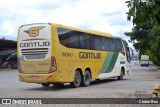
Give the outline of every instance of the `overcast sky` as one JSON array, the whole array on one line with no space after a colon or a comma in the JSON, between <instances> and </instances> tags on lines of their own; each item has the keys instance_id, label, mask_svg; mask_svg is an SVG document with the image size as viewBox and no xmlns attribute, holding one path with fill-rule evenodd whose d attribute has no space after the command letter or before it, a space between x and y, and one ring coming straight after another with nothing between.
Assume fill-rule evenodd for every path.
<instances>
[{"instance_id":1,"label":"overcast sky","mask_svg":"<svg viewBox=\"0 0 160 107\"><path fill-rule=\"evenodd\" d=\"M107 32L125 39L129 39L124 35L124 32L129 31L131 31L132 27L132 23L127 21L127 17L126 12L128 11L127 7L125 3L126 0L0 0L0 38L4 37L8 39L15 40L16 40L17 36L18 28L22 25L32 23L57 23L85 29L94 29L100 31Z\"/></svg>"}]
</instances>

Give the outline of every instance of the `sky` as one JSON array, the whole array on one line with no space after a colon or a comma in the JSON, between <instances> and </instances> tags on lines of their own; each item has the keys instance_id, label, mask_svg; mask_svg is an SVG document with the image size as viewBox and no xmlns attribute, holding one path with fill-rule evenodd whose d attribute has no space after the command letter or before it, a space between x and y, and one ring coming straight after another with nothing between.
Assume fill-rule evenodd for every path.
<instances>
[{"instance_id":1,"label":"sky","mask_svg":"<svg viewBox=\"0 0 160 107\"><path fill-rule=\"evenodd\" d=\"M126 12L128 11L127 4L124 2L127 0L0 0L0 39L4 37L4 38L12 40L16 40L17 36L18 28L22 25L33 23L56 23L86 29L93 29L99 31L101 31L113 34L113 35L118 36L126 40L130 39L124 35L124 32L128 31L132 31L131 30L133 26L131 22L127 21L127 17Z\"/></svg>"}]
</instances>

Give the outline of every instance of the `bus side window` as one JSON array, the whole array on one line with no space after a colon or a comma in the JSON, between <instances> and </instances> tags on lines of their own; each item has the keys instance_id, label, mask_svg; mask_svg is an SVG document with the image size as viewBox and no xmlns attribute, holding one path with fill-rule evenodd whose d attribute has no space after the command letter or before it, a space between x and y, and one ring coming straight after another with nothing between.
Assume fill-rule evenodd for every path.
<instances>
[{"instance_id":1,"label":"bus side window","mask_svg":"<svg viewBox=\"0 0 160 107\"><path fill-rule=\"evenodd\" d=\"M85 38L85 48L87 49L91 49L91 43L92 45L91 40L91 35L86 33L84 34Z\"/></svg>"},{"instance_id":2,"label":"bus side window","mask_svg":"<svg viewBox=\"0 0 160 107\"><path fill-rule=\"evenodd\" d=\"M106 38L102 37L101 40L101 50L106 50Z\"/></svg>"},{"instance_id":3,"label":"bus side window","mask_svg":"<svg viewBox=\"0 0 160 107\"><path fill-rule=\"evenodd\" d=\"M101 38L99 36L95 36L95 42L94 46L95 44L95 49L97 50L101 50Z\"/></svg>"},{"instance_id":4,"label":"bus side window","mask_svg":"<svg viewBox=\"0 0 160 107\"><path fill-rule=\"evenodd\" d=\"M116 51L121 52L123 51L123 46L121 40L122 39L117 39L116 42Z\"/></svg>"},{"instance_id":5,"label":"bus side window","mask_svg":"<svg viewBox=\"0 0 160 107\"><path fill-rule=\"evenodd\" d=\"M105 46L107 51L110 50L109 38L104 38L106 39L105 42Z\"/></svg>"},{"instance_id":6,"label":"bus side window","mask_svg":"<svg viewBox=\"0 0 160 107\"><path fill-rule=\"evenodd\" d=\"M95 50L95 44L94 46L95 42L95 36L93 34L91 37L91 49Z\"/></svg>"},{"instance_id":7,"label":"bus side window","mask_svg":"<svg viewBox=\"0 0 160 107\"><path fill-rule=\"evenodd\" d=\"M83 32L81 35L80 33L80 44L79 48L82 49L86 48L85 47L85 43L84 38L85 40Z\"/></svg>"},{"instance_id":8,"label":"bus side window","mask_svg":"<svg viewBox=\"0 0 160 107\"><path fill-rule=\"evenodd\" d=\"M71 35L70 46L72 48L79 48L79 44L81 44L79 42L80 36L78 32L74 31L72 33L71 31L70 37Z\"/></svg>"}]
</instances>

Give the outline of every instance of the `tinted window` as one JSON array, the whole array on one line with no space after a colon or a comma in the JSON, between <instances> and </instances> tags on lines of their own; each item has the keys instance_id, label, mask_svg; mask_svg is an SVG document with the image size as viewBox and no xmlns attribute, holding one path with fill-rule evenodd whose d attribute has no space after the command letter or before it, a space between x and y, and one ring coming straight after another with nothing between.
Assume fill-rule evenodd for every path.
<instances>
[{"instance_id":1,"label":"tinted window","mask_svg":"<svg viewBox=\"0 0 160 107\"><path fill-rule=\"evenodd\" d=\"M128 62L130 62L130 54L128 45L126 41L123 41L124 47L125 45L126 55Z\"/></svg>"},{"instance_id":2,"label":"tinted window","mask_svg":"<svg viewBox=\"0 0 160 107\"><path fill-rule=\"evenodd\" d=\"M8 61L17 61L17 55L12 55L8 57L7 60Z\"/></svg>"},{"instance_id":3,"label":"tinted window","mask_svg":"<svg viewBox=\"0 0 160 107\"><path fill-rule=\"evenodd\" d=\"M116 48L117 51L123 51L123 47L121 39L117 39Z\"/></svg>"},{"instance_id":4,"label":"tinted window","mask_svg":"<svg viewBox=\"0 0 160 107\"><path fill-rule=\"evenodd\" d=\"M95 50L101 50L101 38L98 36L93 37L96 39L94 39L95 43L96 44L92 44L95 45Z\"/></svg>"},{"instance_id":5,"label":"tinted window","mask_svg":"<svg viewBox=\"0 0 160 107\"><path fill-rule=\"evenodd\" d=\"M71 48L79 48L80 42L80 37L82 33L78 32L65 29L61 28L58 28L58 32L59 38L60 43L65 46Z\"/></svg>"},{"instance_id":6,"label":"tinted window","mask_svg":"<svg viewBox=\"0 0 160 107\"><path fill-rule=\"evenodd\" d=\"M17 61L17 55L13 55L14 62L15 61Z\"/></svg>"},{"instance_id":7,"label":"tinted window","mask_svg":"<svg viewBox=\"0 0 160 107\"><path fill-rule=\"evenodd\" d=\"M75 31L70 30L62 28L58 28L58 34L60 43L65 46L69 48L87 49L95 50L112 51L122 51L123 49L123 47L121 39L112 38L100 36L95 35L81 32Z\"/></svg>"},{"instance_id":8,"label":"tinted window","mask_svg":"<svg viewBox=\"0 0 160 107\"><path fill-rule=\"evenodd\" d=\"M0 55L4 55L8 54L12 53L10 54L15 53L16 53L16 50L3 50L5 51L1 51L0 54Z\"/></svg>"}]
</instances>

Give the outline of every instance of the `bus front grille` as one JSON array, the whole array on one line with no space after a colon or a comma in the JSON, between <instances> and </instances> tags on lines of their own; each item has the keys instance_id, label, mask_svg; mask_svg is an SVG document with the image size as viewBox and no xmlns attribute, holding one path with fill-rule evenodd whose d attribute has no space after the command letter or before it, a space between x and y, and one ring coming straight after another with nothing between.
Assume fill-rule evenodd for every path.
<instances>
[{"instance_id":1,"label":"bus front grille","mask_svg":"<svg viewBox=\"0 0 160 107\"><path fill-rule=\"evenodd\" d=\"M48 48L33 48L29 49L22 49L21 51L22 55L34 55L47 54L48 52Z\"/></svg>"}]
</instances>

